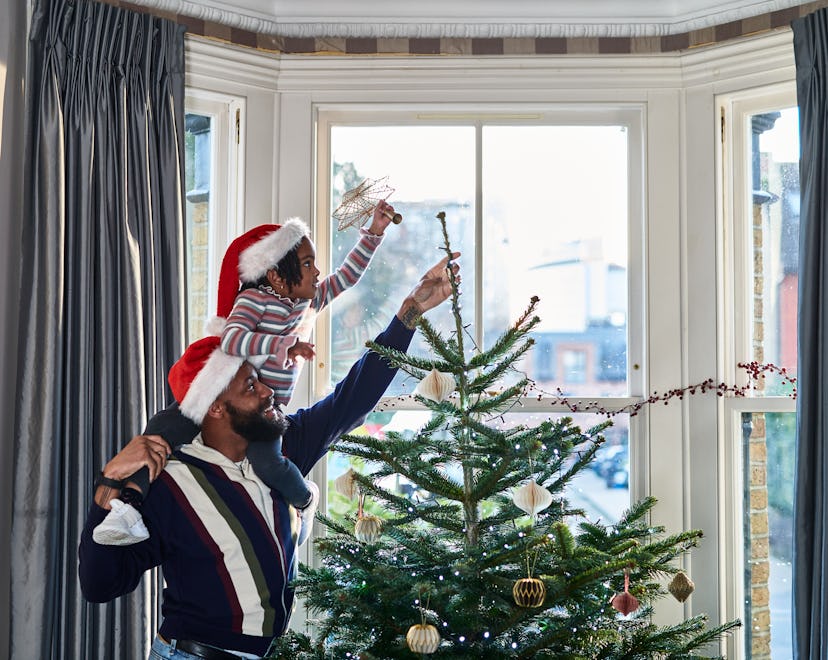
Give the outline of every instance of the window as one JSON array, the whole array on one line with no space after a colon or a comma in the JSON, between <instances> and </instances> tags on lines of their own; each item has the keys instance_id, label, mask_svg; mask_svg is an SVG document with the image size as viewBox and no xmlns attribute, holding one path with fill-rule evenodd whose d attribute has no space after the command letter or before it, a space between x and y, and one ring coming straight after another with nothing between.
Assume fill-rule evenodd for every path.
<instances>
[{"instance_id":1,"label":"window","mask_svg":"<svg viewBox=\"0 0 828 660\"><path fill-rule=\"evenodd\" d=\"M416 278L441 257L442 235L436 213L445 211L453 249L463 252L463 315L476 344L485 348L525 309L532 295L541 297L535 347L519 366L535 384L520 413L504 414L504 425L562 415L559 396L588 397L610 409L634 400L641 387L638 373L627 365L630 348L640 353L641 329L628 327L627 319L641 315L640 308L630 315L631 288L639 288L640 264L630 265L630 243L636 244L641 233L640 183L641 179L639 112L607 107L587 118L549 111L504 121L503 117L450 120L420 113L416 117L333 112L320 114L321 189L329 191L318 215L329 218L344 194L365 179L382 179L394 190L388 199L405 220L392 227L362 281L333 304L329 323L332 349L329 371L316 374L319 395L336 382L364 348L364 342L382 328ZM637 428L627 415L617 415L597 465L574 488L586 508L605 521L615 520L629 504L630 427ZM425 413L409 398L373 413L358 432L382 435L387 429L415 431L423 422ZM356 241L356 229L338 230L335 219L329 227L333 268ZM332 453L328 468L329 494L334 492L333 481L349 467L348 458ZM455 327L447 305L428 317L446 335ZM389 396L409 395L416 385L400 373L388 392ZM599 415L577 413L577 423L593 426ZM333 507L351 506L332 493L330 501ZM412 485L396 484L402 493ZM425 352L423 343L411 350Z\"/></svg>"},{"instance_id":2,"label":"window","mask_svg":"<svg viewBox=\"0 0 828 660\"><path fill-rule=\"evenodd\" d=\"M186 207L185 256L187 267L187 313L188 343L203 337L205 323L216 314L216 292L221 259L230 240L241 231L237 199L239 184L239 161L242 105L231 99L191 91L185 101L185 173Z\"/></svg>"},{"instance_id":3,"label":"window","mask_svg":"<svg viewBox=\"0 0 828 660\"><path fill-rule=\"evenodd\" d=\"M734 558L734 575L743 575L739 596L733 598L734 615L743 619L741 658L792 658L791 617L793 506L795 435L795 404L791 379L795 378L799 217L798 140L798 113L792 91L730 101L723 106L732 124L734 202L731 229L733 237L732 272L734 311L728 325L734 364L754 363L770 367L752 382L746 397L725 399L724 414L732 422L724 442L731 454L731 472L741 486L742 496L731 514L736 533L733 542L742 552ZM744 379L744 373L733 372L734 380Z\"/></svg>"},{"instance_id":4,"label":"window","mask_svg":"<svg viewBox=\"0 0 828 660\"><path fill-rule=\"evenodd\" d=\"M561 366L560 370L562 380L568 385L577 384L582 384L587 382L588 358L589 348L580 349L576 348L562 347L561 352Z\"/></svg>"}]
</instances>

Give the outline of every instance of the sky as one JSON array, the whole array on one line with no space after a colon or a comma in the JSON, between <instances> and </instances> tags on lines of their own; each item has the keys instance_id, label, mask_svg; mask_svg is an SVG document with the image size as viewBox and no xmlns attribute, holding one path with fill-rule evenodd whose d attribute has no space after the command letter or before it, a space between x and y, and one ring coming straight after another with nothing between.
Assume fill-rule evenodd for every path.
<instances>
[{"instance_id":1,"label":"sky","mask_svg":"<svg viewBox=\"0 0 828 660\"><path fill-rule=\"evenodd\" d=\"M618 126L524 126L487 126L483 139L484 210L494 224L509 223L509 241L529 259L539 259L552 242L558 244L593 238L603 243L608 258L615 263L627 264L627 132ZM406 127L335 127L331 143L334 161L354 160L361 175L371 178L388 177L388 182L395 190L388 201L449 200L472 203L474 199L475 130L469 126L410 126Z\"/></svg>"},{"instance_id":2,"label":"sky","mask_svg":"<svg viewBox=\"0 0 828 660\"><path fill-rule=\"evenodd\" d=\"M797 162L799 158L799 130L798 123L799 119L798 108L794 107L782 111L781 117L776 121L772 130L767 131L760 136L760 151L772 153L774 162Z\"/></svg>"}]
</instances>

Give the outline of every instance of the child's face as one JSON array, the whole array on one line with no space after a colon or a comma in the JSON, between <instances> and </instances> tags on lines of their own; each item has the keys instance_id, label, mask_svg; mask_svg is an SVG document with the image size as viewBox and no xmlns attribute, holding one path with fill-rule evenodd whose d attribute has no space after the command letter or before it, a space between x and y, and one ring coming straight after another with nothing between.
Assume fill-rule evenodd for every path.
<instances>
[{"instance_id":1,"label":"child's face","mask_svg":"<svg viewBox=\"0 0 828 660\"><path fill-rule=\"evenodd\" d=\"M315 259L316 253L313 243L307 238L303 238L297 249L297 255L299 260L302 277L301 282L297 285L288 288L288 296L294 299L312 299L315 295L318 283L318 279L320 272L315 264Z\"/></svg>"}]
</instances>

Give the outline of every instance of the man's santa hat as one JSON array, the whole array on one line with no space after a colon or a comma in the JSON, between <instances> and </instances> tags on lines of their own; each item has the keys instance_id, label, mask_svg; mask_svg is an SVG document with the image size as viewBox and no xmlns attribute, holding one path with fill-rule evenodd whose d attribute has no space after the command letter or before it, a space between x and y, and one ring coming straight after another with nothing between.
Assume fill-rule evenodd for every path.
<instances>
[{"instance_id":1,"label":"man's santa hat","mask_svg":"<svg viewBox=\"0 0 828 660\"><path fill-rule=\"evenodd\" d=\"M183 415L200 425L213 402L228 386L245 360L243 357L229 355L222 350L219 336L207 336L189 345L182 356L171 368L168 375L169 385Z\"/></svg>"},{"instance_id":2,"label":"man's santa hat","mask_svg":"<svg viewBox=\"0 0 828 660\"><path fill-rule=\"evenodd\" d=\"M217 294L217 316L210 320L207 326L207 333L221 335L241 284L257 282L285 256L310 234L307 224L299 218L291 218L283 224L266 224L255 227L236 238L227 249L221 265Z\"/></svg>"}]
</instances>

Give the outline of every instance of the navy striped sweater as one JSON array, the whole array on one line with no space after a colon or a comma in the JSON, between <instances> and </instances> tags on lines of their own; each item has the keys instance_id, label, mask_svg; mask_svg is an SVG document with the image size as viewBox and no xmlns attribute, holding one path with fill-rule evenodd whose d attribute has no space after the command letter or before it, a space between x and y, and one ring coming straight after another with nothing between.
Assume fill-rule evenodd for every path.
<instances>
[{"instance_id":1,"label":"navy striped sweater","mask_svg":"<svg viewBox=\"0 0 828 660\"><path fill-rule=\"evenodd\" d=\"M286 586L294 570L297 515L275 491L270 491L244 462L241 467L197 439L179 449L150 489L142 513L150 533L149 540L130 546L102 546L92 541L92 530L108 513L93 502L81 538L79 553L79 577L84 596L92 602L106 602L135 589L146 570L161 565L166 584L163 595L161 635L168 639L192 639L226 649L264 655L273 637L281 634L288 625L294 593ZM377 403L397 371L374 353L366 353L328 396L311 407L289 415L290 426L283 438L283 451L306 475L339 436L358 426ZM377 340L380 344L406 351L413 334L395 317Z\"/></svg>"}]
</instances>

